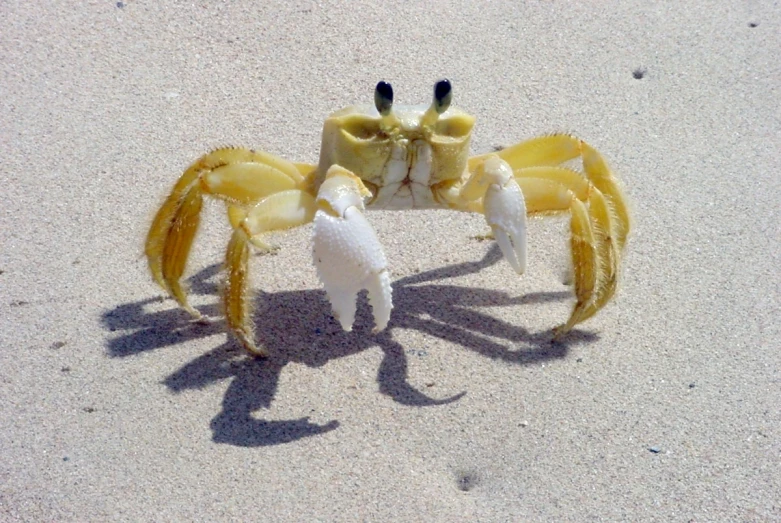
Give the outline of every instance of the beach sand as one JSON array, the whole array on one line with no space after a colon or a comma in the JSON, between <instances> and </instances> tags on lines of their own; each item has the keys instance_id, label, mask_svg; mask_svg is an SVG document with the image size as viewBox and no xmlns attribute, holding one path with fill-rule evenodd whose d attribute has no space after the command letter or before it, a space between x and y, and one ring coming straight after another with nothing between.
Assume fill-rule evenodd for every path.
<instances>
[{"instance_id":1,"label":"beach sand","mask_svg":"<svg viewBox=\"0 0 781 523\"><path fill-rule=\"evenodd\" d=\"M156 2L2 3L0 43L0 459L0 521L781 521L781 60L781 8L769 2L706 1L691 5L626 1L577 6L567 2L416 3ZM194 304L214 319L210 325L195 324L152 281L142 254L144 237L157 207L187 164L214 147L240 144L311 164L317 161L322 121L331 111L356 103L371 103L378 79L392 82L398 104L429 103L433 83L443 77L453 82L453 103L477 117L471 148L476 155L547 132L573 132L603 153L628 192L634 225L614 302L559 343L550 343L551 329L567 318L574 300L567 285L568 219L533 220L529 232L529 267L519 279L491 242L475 239L487 230L482 217L440 211L368 214L388 255L396 305L387 331L372 336L369 303L362 297L355 331L344 334L332 315L311 261L311 226L274 237L280 253L251 259L258 336L273 354L267 361L249 358L226 332L219 305L220 267L229 232L221 205L210 203L187 270Z\"/></svg>"}]
</instances>

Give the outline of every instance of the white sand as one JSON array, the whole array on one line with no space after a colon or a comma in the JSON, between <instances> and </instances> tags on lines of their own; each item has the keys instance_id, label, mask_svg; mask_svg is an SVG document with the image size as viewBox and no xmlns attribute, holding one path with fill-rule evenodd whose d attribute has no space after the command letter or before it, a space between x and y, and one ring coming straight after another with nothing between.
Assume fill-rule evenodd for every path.
<instances>
[{"instance_id":1,"label":"white sand","mask_svg":"<svg viewBox=\"0 0 781 523\"><path fill-rule=\"evenodd\" d=\"M79 4L2 2L0 14L0 324L0 520L531 521L781 521L781 247L781 60L781 8L768 2L698 2L698 7L654 7L638 0L575 8L568 2L439 2L431 7L365 3L167 2L126 1ZM310 262L309 228L279 237L280 255L253 259L254 285L268 293L257 297L259 333L275 355L267 362L248 360L220 323L196 326L151 281L140 251L152 213L184 167L208 149L228 143L255 147L299 161L316 162L321 122L330 111L355 102L370 103L377 80L392 81L399 103L428 102L434 80L451 78L455 103L478 117L472 148L476 153L546 132L572 131L604 152L631 196L635 226L618 297L563 345L547 344L549 329L566 318L572 301L561 279L566 251L564 222L535 222L530 233L530 267L520 281L489 244L471 238L485 231L481 218L441 213L370 214L393 266L396 306L389 330L372 337L364 301L355 333L343 334L333 321ZM217 270L228 235L218 204L210 207L191 264L196 305L218 315ZM428 405L423 395L450 403Z\"/></svg>"}]
</instances>

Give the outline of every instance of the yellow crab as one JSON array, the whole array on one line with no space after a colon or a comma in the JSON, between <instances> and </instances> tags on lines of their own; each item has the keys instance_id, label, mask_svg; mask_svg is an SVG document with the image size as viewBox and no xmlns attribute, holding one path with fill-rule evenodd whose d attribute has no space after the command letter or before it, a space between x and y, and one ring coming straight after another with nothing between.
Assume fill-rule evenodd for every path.
<instances>
[{"instance_id":1,"label":"yellow crab","mask_svg":"<svg viewBox=\"0 0 781 523\"><path fill-rule=\"evenodd\" d=\"M154 279L197 319L202 315L189 305L181 280L198 223L204 194L224 200L234 230L226 252L227 281L223 296L228 326L251 354L267 356L266 348L256 345L251 320L251 301L248 290L248 259L251 245L262 251L270 248L262 239L265 234L314 222L314 261L335 315L345 330L351 330L355 315L357 292L367 288L377 332L387 327L392 307L391 281L381 244L363 213L364 209L444 209L483 213L505 258L519 275L526 267L526 216L567 212L571 213L571 247L576 303L568 321L556 329L557 337L598 312L615 294L620 257L631 226L623 194L601 155L580 139L562 134L535 138L492 154L468 157L473 117L451 106L452 88L446 79L436 84L431 106L393 107L393 90L388 82L377 83L374 106L352 106L334 113L325 120L318 166L290 162L270 154L241 148L222 148L202 156L185 171L156 215L147 237L145 250ZM562 166L566 161L582 160L583 173Z\"/></svg>"}]
</instances>

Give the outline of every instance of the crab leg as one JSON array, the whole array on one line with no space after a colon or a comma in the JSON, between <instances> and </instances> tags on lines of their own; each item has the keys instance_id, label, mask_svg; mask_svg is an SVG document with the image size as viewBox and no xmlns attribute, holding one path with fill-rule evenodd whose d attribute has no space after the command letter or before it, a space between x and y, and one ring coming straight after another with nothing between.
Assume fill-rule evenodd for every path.
<instances>
[{"instance_id":1,"label":"crab leg","mask_svg":"<svg viewBox=\"0 0 781 523\"><path fill-rule=\"evenodd\" d=\"M568 135L553 135L530 140L495 153L510 164L527 200L527 208L530 213L544 213L570 210L571 216L571 240L572 262L575 275L575 292L577 301L568 321L557 329L556 336L566 334L577 324L591 317L609 302L616 290L621 252L625 245L630 228L629 214L623 193L602 156L582 140ZM582 159L584 176L557 165L578 158ZM470 166L489 156L470 158Z\"/></svg>"},{"instance_id":2,"label":"crab leg","mask_svg":"<svg viewBox=\"0 0 781 523\"><path fill-rule=\"evenodd\" d=\"M614 217L614 235L619 250L623 248L630 230L630 220L626 201L617 181L604 159L593 147L576 137L564 134L534 138L504 149L494 154L505 160L513 169L517 178L525 176L522 174L528 167L555 166L580 157L583 163L584 172L588 181L606 197L611 213ZM469 158L469 169L471 170L490 155L486 154Z\"/></svg>"},{"instance_id":3,"label":"crab leg","mask_svg":"<svg viewBox=\"0 0 781 523\"><path fill-rule=\"evenodd\" d=\"M148 233L145 249L151 273L160 286L166 289L194 318L200 318L201 314L189 305L185 291L180 282L199 223L204 193L240 206L248 206L273 193L302 187L305 180L300 170L307 166L297 166L273 155L240 148L223 148L204 155L190 166L179 179L168 197L157 213Z\"/></svg>"},{"instance_id":4,"label":"crab leg","mask_svg":"<svg viewBox=\"0 0 781 523\"><path fill-rule=\"evenodd\" d=\"M371 195L361 180L348 170L336 165L329 168L317 195L317 210L314 220L314 262L320 279L331 303L334 315L344 330L351 332L355 317L357 293L362 289L367 289L376 325L373 332L381 331L387 326L392 308L392 295L390 277L387 267L387 260L374 230L362 213L364 209L363 199Z\"/></svg>"},{"instance_id":5,"label":"crab leg","mask_svg":"<svg viewBox=\"0 0 781 523\"><path fill-rule=\"evenodd\" d=\"M483 197L483 213L488 224L491 228L503 255L518 274L524 274L526 267L526 225L527 213L524 194L516 181L512 170L508 164L497 156L491 155L477 166L461 191L461 198L467 202Z\"/></svg>"},{"instance_id":6,"label":"crab leg","mask_svg":"<svg viewBox=\"0 0 781 523\"><path fill-rule=\"evenodd\" d=\"M605 195L595 189L588 198L588 210L581 200L573 199L571 226L572 231L571 244L575 280L576 304L568 321L557 329L556 335L560 336L570 331L576 324L586 320L598 312L614 295L617 285L619 249L616 237L609 232L616 229Z\"/></svg>"},{"instance_id":7,"label":"crab leg","mask_svg":"<svg viewBox=\"0 0 781 523\"><path fill-rule=\"evenodd\" d=\"M255 344L251 318L252 302L249 290L249 244L263 245L260 238L264 233L292 228L311 222L314 216L316 208L314 197L302 190L288 190L270 195L251 208L235 230L228 245L226 256L226 266L228 274L224 297L227 324L249 352L261 356L268 356L266 349Z\"/></svg>"}]
</instances>

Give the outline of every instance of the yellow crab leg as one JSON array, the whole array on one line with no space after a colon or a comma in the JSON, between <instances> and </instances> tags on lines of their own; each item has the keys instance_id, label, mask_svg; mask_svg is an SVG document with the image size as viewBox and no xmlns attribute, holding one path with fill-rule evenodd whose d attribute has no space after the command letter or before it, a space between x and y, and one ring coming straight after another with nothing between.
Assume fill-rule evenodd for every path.
<instances>
[{"instance_id":1,"label":"yellow crab leg","mask_svg":"<svg viewBox=\"0 0 781 523\"><path fill-rule=\"evenodd\" d=\"M530 214L571 211L571 246L575 283L576 304L568 321L557 329L556 336L564 334L599 311L616 293L620 256L630 229L630 220L625 199L616 179L600 154L580 139L567 135L551 135L532 139L495 153L510 165L526 200L527 210ZM583 174L558 166L579 157L583 160ZM469 159L470 168L491 155L483 155Z\"/></svg>"},{"instance_id":2,"label":"yellow crab leg","mask_svg":"<svg viewBox=\"0 0 781 523\"><path fill-rule=\"evenodd\" d=\"M526 209L529 214L550 213L570 210L572 196L582 201L587 200L592 187L588 180L581 174L566 168L558 167L538 166L514 170L514 177L522 190L526 201Z\"/></svg>"},{"instance_id":3,"label":"yellow crab leg","mask_svg":"<svg viewBox=\"0 0 781 523\"><path fill-rule=\"evenodd\" d=\"M614 224L616 241L619 250L623 249L630 230L630 218L625 198L616 180L609 169L605 160L599 153L586 143L578 140L581 144L584 170L589 179L600 192L606 196L610 214L615 216Z\"/></svg>"},{"instance_id":4,"label":"yellow crab leg","mask_svg":"<svg viewBox=\"0 0 781 523\"><path fill-rule=\"evenodd\" d=\"M150 256L150 267L154 273L157 266L161 267L159 274L155 274L155 279L164 285L181 306L196 318L201 318L200 313L188 304L185 292L180 283L180 279L184 271L187 258L200 221L200 213L202 206L202 197L197 191L187 191L182 199L178 210L167 231L164 242L154 241L152 250L162 246L161 256L152 261ZM149 256L150 249L146 248Z\"/></svg>"},{"instance_id":5,"label":"yellow crab leg","mask_svg":"<svg viewBox=\"0 0 781 523\"><path fill-rule=\"evenodd\" d=\"M228 284L224 290L223 297L227 324L234 334L249 351L261 356L267 356L268 352L263 348L259 348L255 345L252 325L247 320L251 314L251 299L247 291L249 285L248 278L248 263L249 255L248 236L240 229L236 229L228 243L225 262L228 273Z\"/></svg>"},{"instance_id":6,"label":"yellow crab leg","mask_svg":"<svg viewBox=\"0 0 781 523\"><path fill-rule=\"evenodd\" d=\"M571 330L573 326L582 321L583 310L591 303L594 292L598 287L601 279L600 260L595 244L595 240L585 204L579 200L573 198L571 210L571 247L575 280L575 286L576 302L575 307L567 323L556 330L556 337L560 336Z\"/></svg>"},{"instance_id":7,"label":"yellow crab leg","mask_svg":"<svg viewBox=\"0 0 781 523\"><path fill-rule=\"evenodd\" d=\"M304 180L302 186L309 192L313 194L316 192L311 184L315 173L316 165L301 163L292 163L299 172ZM246 206L238 205L228 205L227 210L229 221L233 229L238 228L250 209ZM267 245L258 237L250 239L256 247L262 250L272 248Z\"/></svg>"},{"instance_id":8,"label":"yellow crab leg","mask_svg":"<svg viewBox=\"0 0 781 523\"><path fill-rule=\"evenodd\" d=\"M185 292L180 282L200 219L199 215L204 194L211 195L234 204L245 206L255 202L270 194L303 186L305 179L298 167L291 163L269 154L240 148L223 148L208 153L196 161L183 173L170 194L155 216L146 240L145 251L153 278L176 299L178 303L197 319L202 315L188 304Z\"/></svg>"},{"instance_id":9,"label":"yellow crab leg","mask_svg":"<svg viewBox=\"0 0 781 523\"><path fill-rule=\"evenodd\" d=\"M593 191L589 199L589 207L592 229L596 244L598 261L596 281L597 281L597 291L590 301L583 308L578 321L581 322L591 317L607 303L613 296L617 287L618 266L620 249L617 238L609 231L615 231L612 215L605 197L600 191Z\"/></svg>"},{"instance_id":10,"label":"yellow crab leg","mask_svg":"<svg viewBox=\"0 0 781 523\"><path fill-rule=\"evenodd\" d=\"M259 347L255 344L251 318L252 304L248 275L249 243L264 245L255 239L268 232L284 230L306 224L313 220L317 207L314 197L302 190L287 190L267 196L248 211L235 230L228 245L226 256L226 265L228 276L224 296L226 319L229 327L249 352L259 356L267 356L269 352L263 347Z\"/></svg>"},{"instance_id":11,"label":"yellow crab leg","mask_svg":"<svg viewBox=\"0 0 781 523\"><path fill-rule=\"evenodd\" d=\"M545 166L555 166L578 157L581 153L579 139L563 134L559 134L533 138L510 147L505 148L499 151L482 155L471 157L468 162L470 172L489 155L495 154L507 162L515 170L528 167Z\"/></svg>"},{"instance_id":12,"label":"yellow crab leg","mask_svg":"<svg viewBox=\"0 0 781 523\"><path fill-rule=\"evenodd\" d=\"M535 138L491 154L496 154L509 163L518 177L518 170L528 167L543 166L555 166L578 157L582 158L585 177L607 198L611 213L615 215L616 239L619 249L623 248L630 230L630 220L625 198L616 180L603 157L590 145L576 137L564 134L559 134ZM488 155L469 158L470 170L472 165Z\"/></svg>"},{"instance_id":13,"label":"yellow crab leg","mask_svg":"<svg viewBox=\"0 0 781 523\"><path fill-rule=\"evenodd\" d=\"M587 208L583 202L573 199L571 213L571 246L575 283L576 304L567 323L556 329L556 337L566 334L577 324L593 316L613 297L617 285L619 250L616 238L610 231L615 229L612 216L605 197L598 190L594 190L589 197Z\"/></svg>"}]
</instances>

